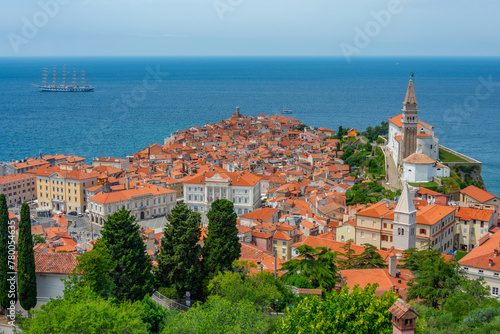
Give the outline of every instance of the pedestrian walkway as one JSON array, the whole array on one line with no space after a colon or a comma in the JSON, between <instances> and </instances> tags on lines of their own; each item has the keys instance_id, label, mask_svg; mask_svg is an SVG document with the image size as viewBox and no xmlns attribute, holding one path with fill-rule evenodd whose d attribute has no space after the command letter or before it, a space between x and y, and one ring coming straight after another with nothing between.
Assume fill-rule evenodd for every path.
<instances>
[{"instance_id":1,"label":"pedestrian walkway","mask_svg":"<svg viewBox=\"0 0 500 334\"><path fill-rule=\"evenodd\" d=\"M161 294L157 291L155 291L151 297L151 299L164 308L165 308L171 311L173 310L177 311L181 311L185 312L185 311L189 310L190 307L180 304L175 301L168 298Z\"/></svg>"},{"instance_id":2,"label":"pedestrian walkway","mask_svg":"<svg viewBox=\"0 0 500 334\"><path fill-rule=\"evenodd\" d=\"M385 155L386 171L387 179L385 184L384 182L384 187L393 191L395 191L401 188L400 180L398 171L392 155L392 151L386 146L383 146L382 149Z\"/></svg>"}]
</instances>

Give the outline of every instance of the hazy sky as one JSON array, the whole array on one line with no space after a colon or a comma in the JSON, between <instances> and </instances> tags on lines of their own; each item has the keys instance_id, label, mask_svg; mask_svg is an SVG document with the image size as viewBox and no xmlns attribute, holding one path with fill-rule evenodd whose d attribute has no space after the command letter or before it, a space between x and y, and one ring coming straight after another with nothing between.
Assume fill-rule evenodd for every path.
<instances>
[{"instance_id":1,"label":"hazy sky","mask_svg":"<svg viewBox=\"0 0 500 334\"><path fill-rule=\"evenodd\" d=\"M496 0L388 0L384 1L372 0L39 0L0 0L0 56L150 56L189 55L193 56L214 55L304 55L341 56L345 54L365 56L380 55L415 55L500 56L500 1Z\"/></svg>"}]
</instances>

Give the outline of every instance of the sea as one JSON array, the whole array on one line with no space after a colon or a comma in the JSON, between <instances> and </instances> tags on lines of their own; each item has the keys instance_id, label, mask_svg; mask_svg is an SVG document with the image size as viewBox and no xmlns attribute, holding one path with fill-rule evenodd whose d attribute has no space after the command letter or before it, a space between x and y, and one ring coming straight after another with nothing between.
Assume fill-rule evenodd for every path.
<instances>
[{"instance_id":1,"label":"sea","mask_svg":"<svg viewBox=\"0 0 500 334\"><path fill-rule=\"evenodd\" d=\"M153 143L163 143L165 138L177 131L230 117L238 105L243 115L280 114L284 110L292 110L293 116L308 125L336 129L340 126L364 130L401 113L410 73L414 73L414 82L420 119L434 126L441 144L482 162L484 179L488 191L500 196L500 58L422 57L372 57L355 58L349 62L341 57L59 57L55 58L0 58L0 162L48 154L71 154L91 158L104 156L125 157L138 151ZM57 84L63 83L63 64L68 71L67 84L73 81L73 69L75 65L79 86L85 69L87 83L95 87L95 91L88 93L53 93L41 92L31 84L41 84L44 66L48 69L48 82L53 83L53 67L57 69Z\"/></svg>"}]
</instances>

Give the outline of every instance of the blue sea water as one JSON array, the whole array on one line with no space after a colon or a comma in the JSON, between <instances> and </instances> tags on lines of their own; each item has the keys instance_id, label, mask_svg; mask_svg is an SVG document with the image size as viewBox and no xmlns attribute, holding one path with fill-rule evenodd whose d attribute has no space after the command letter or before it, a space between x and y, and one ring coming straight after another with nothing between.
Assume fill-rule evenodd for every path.
<instances>
[{"instance_id":1,"label":"blue sea water","mask_svg":"<svg viewBox=\"0 0 500 334\"><path fill-rule=\"evenodd\" d=\"M43 154L73 154L90 158L98 156L124 157L141 149L151 143L160 142L175 131L229 117L237 105L245 115L274 114L286 109L293 110L293 116L310 125L337 129L339 125L353 127L363 130L400 113L409 78L410 72L415 72L414 82L421 119L433 125L442 145L449 147L483 162L483 177L490 192L500 195L500 156L499 152L500 106L500 58L416 58L404 57L360 58L348 63L342 58L228 58L214 57L152 58L0 58L0 126L2 138L0 144L0 161L36 156L41 149ZM33 87L32 83L41 84L43 67L48 66L50 83L53 64L58 67L58 83L62 83L62 67L65 63L70 72L77 65L79 81L84 68L90 84L96 87L93 93L44 93Z\"/></svg>"}]
</instances>

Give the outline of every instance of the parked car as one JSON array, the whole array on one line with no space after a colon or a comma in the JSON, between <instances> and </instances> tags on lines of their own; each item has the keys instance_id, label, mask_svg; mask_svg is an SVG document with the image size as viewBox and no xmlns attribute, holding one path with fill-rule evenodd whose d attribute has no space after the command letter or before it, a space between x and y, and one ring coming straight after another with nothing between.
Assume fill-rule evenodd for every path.
<instances>
[{"instance_id":1,"label":"parked car","mask_svg":"<svg viewBox=\"0 0 500 334\"><path fill-rule=\"evenodd\" d=\"M69 211L68 215L77 216L78 213L74 211L70 212Z\"/></svg>"},{"instance_id":2,"label":"parked car","mask_svg":"<svg viewBox=\"0 0 500 334\"><path fill-rule=\"evenodd\" d=\"M78 217L82 217L85 215L82 213L78 213Z\"/></svg>"}]
</instances>

